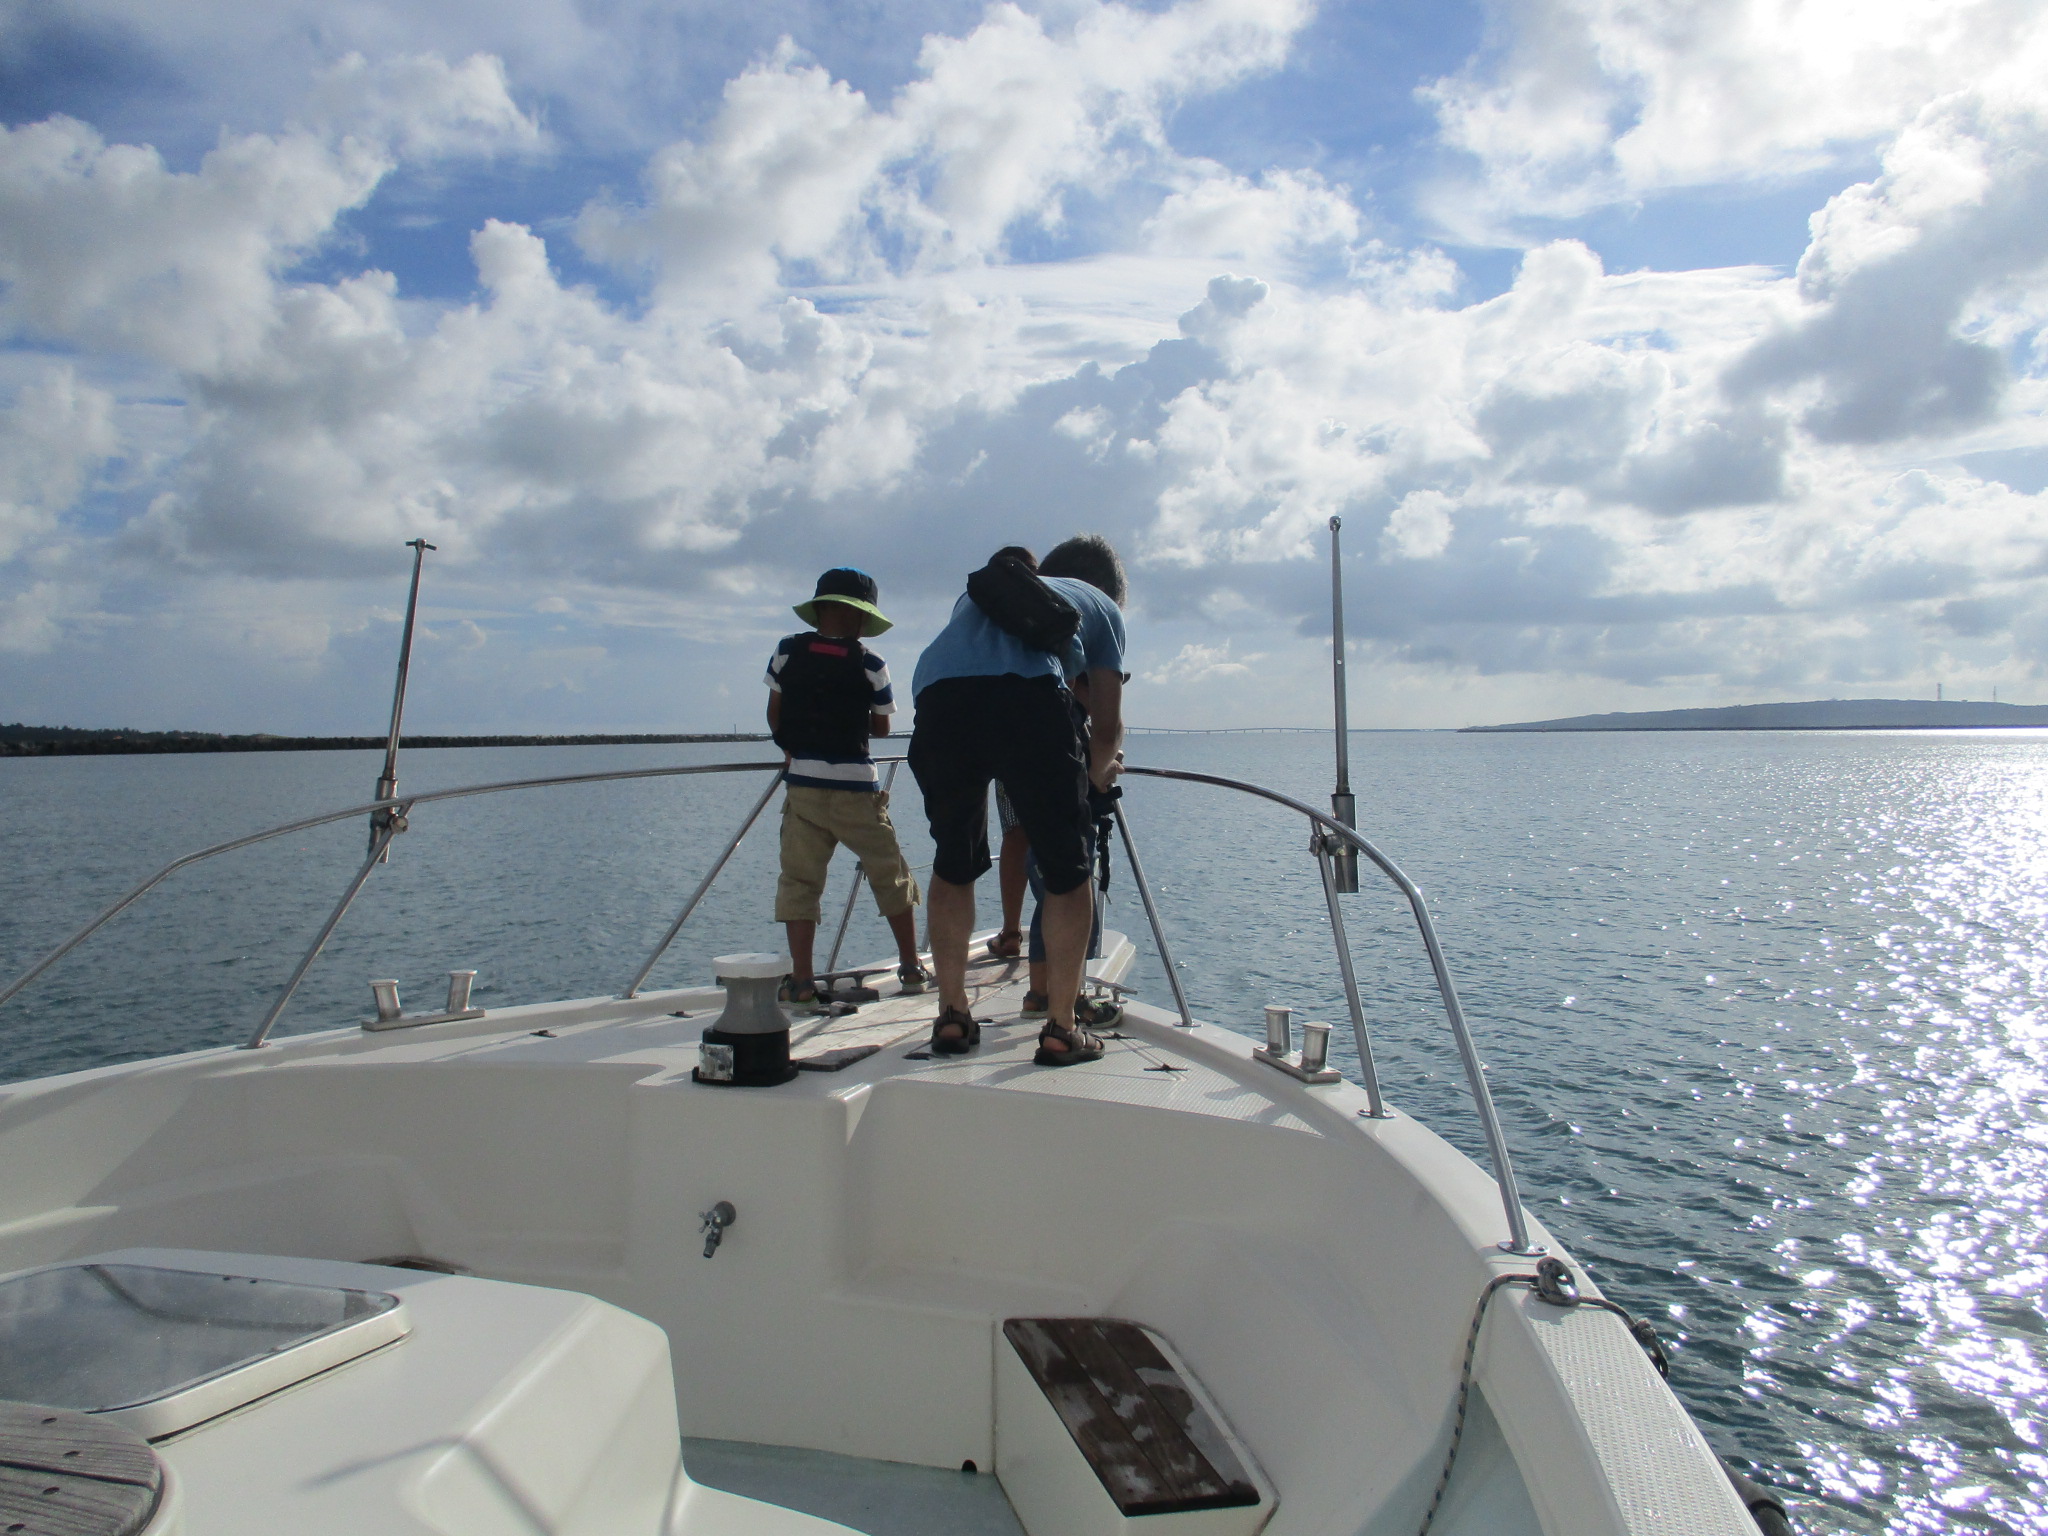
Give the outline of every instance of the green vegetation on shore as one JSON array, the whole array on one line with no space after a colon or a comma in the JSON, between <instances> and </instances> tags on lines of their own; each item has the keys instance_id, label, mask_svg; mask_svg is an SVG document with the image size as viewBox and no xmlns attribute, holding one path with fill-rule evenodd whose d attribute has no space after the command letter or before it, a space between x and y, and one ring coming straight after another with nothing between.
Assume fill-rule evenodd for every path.
<instances>
[{"instance_id":1,"label":"green vegetation on shore","mask_svg":"<svg viewBox=\"0 0 2048 1536\"><path fill-rule=\"evenodd\" d=\"M236 752L382 749L388 742L383 736L314 737L259 734L233 735L186 731L149 731L32 726L0 723L0 756L111 755L153 753ZM631 745L759 741L767 738L761 733L688 734L474 735L404 735L401 746L416 749L525 746Z\"/></svg>"}]
</instances>

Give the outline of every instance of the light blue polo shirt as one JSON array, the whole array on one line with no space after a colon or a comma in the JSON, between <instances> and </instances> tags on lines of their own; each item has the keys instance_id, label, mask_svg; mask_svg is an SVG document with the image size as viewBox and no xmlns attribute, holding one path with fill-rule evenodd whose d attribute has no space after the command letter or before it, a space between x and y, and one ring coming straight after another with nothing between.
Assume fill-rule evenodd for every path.
<instances>
[{"instance_id":1,"label":"light blue polo shirt","mask_svg":"<svg viewBox=\"0 0 2048 1536\"><path fill-rule=\"evenodd\" d=\"M913 674L912 698L934 683L952 678L1006 675L1072 677L1087 669L1123 670L1126 635L1122 612L1106 594L1080 578L1043 577L1047 584L1074 604L1081 616L1080 628L1065 657L1030 647L992 622L968 596L961 595L946 626L922 653Z\"/></svg>"}]
</instances>

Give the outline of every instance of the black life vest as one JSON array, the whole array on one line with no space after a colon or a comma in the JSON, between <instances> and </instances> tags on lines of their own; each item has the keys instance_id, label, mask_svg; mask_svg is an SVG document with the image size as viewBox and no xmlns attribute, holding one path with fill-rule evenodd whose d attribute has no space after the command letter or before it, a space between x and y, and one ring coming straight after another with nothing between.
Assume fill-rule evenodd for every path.
<instances>
[{"instance_id":1,"label":"black life vest","mask_svg":"<svg viewBox=\"0 0 2048 1536\"><path fill-rule=\"evenodd\" d=\"M813 632L789 638L789 652L780 671L781 705L774 743L794 755L833 758L866 756L874 694L867 670L867 654L859 639L836 639Z\"/></svg>"}]
</instances>

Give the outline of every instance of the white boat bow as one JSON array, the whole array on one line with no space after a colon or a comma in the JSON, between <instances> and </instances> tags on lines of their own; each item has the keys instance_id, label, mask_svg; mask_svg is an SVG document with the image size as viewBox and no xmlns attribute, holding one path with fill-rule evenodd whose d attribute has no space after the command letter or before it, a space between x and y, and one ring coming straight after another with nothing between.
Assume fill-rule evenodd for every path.
<instances>
[{"instance_id":1,"label":"white boat bow","mask_svg":"<svg viewBox=\"0 0 2048 1536\"><path fill-rule=\"evenodd\" d=\"M1260 1041L1131 999L1102 1062L1036 1069L1017 963L982 961L972 972L984 1040L962 1058L926 1052L933 1000L899 995L890 969L875 1003L795 1032L796 1078L770 1089L696 1082L701 1035L725 1003L714 985L445 1014L420 1026L271 1036L290 989L250 1044L12 1084L0 1095L0 1391L110 1424L134 1403L53 1400L51 1381L101 1399L122 1391L24 1345L121 1309L139 1391L159 1389L186 1334L212 1348L240 1315L121 1300L99 1277L165 1273L337 1301L352 1318L403 1310L404 1330L343 1354L324 1322L245 1357L211 1358L195 1418L128 1416L164 1477L136 1531L709 1536L1001 1531L1300 1536L1754 1536L1757 1526L1700 1431L1585 1273L1563 1266L1582 1302L1534 1279L1538 1253L1564 1257L1512 1190L1368 1087L1275 1068ZM1413 896L1504 1176L1506 1154L1426 912ZM1099 991L1123 987L1135 949L1112 932L1090 974ZM81 1273L106 1290L91 1318L55 1297ZM388 830L436 795L381 801Z\"/></svg>"}]
</instances>

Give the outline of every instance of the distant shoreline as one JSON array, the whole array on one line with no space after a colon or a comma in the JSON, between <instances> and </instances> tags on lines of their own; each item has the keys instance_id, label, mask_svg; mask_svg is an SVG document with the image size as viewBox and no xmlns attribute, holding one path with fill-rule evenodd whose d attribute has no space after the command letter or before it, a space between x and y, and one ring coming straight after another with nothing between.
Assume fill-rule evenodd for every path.
<instances>
[{"instance_id":1,"label":"distant shoreline","mask_svg":"<svg viewBox=\"0 0 2048 1536\"><path fill-rule=\"evenodd\" d=\"M0 757L30 757L183 753L369 750L385 748L388 738L364 736L331 737L317 736L228 735L196 732L148 732L0 725ZM765 741L765 733L514 735L403 735L400 746L411 749L548 746L645 745Z\"/></svg>"},{"instance_id":2,"label":"distant shoreline","mask_svg":"<svg viewBox=\"0 0 2048 1536\"><path fill-rule=\"evenodd\" d=\"M1932 730L1936 729L2048 727L2048 707L1958 700L1821 700L1664 711L1618 712L1512 724L1464 727L1463 733L1644 731Z\"/></svg>"}]
</instances>

